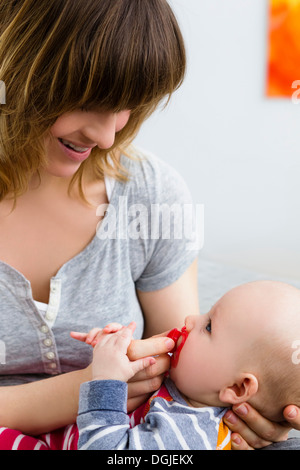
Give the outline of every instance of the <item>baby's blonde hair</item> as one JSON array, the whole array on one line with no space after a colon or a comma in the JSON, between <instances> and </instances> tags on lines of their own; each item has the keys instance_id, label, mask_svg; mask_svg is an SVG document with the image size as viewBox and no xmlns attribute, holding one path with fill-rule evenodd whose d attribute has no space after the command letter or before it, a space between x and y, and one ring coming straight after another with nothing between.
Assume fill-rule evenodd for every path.
<instances>
[{"instance_id":1,"label":"baby's blonde hair","mask_svg":"<svg viewBox=\"0 0 300 470\"><path fill-rule=\"evenodd\" d=\"M262 337L258 339L249 352L252 356L251 361L258 380L259 387L257 395L251 400L249 400L262 415L274 421L284 421L283 411L286 406L294 404L300 408L300 364L296 357L297 353L294 347L296 336L300 341L300 307L299 309L299 319L290 325L290 331L285 330L276 334L270 333L269 337Z\"/></svg>"},{"instance_id":2,"label":"baby's blonde hair","mask_svg":"<svg viewBox=\"0 0 300 470\"><path fill-rule=\"evenodd\" d=\"M163 99L170 96L181 84L185 75L186 59L183 39L176 19L166 0L38 0L0 0L0 78L6 85L6 104L0 105L0 200L11 194L15 199L27 190L29 177L46 164L44 143L45 137L58 117L79 108L89 109L94 108L116 112L131 108L131 116L127 125L117 135L114 145L107 151L94 148L89 159L96 177L103 178L104 172L120 180L126 180L126 172L117 159L117 151L125 150L136 135L142 123L156 108ZM78 181L82 197L82 177L86 164L82 164L71 182ZM112 161L110 166L109 155Z\"/></svg>"}]
</instances>

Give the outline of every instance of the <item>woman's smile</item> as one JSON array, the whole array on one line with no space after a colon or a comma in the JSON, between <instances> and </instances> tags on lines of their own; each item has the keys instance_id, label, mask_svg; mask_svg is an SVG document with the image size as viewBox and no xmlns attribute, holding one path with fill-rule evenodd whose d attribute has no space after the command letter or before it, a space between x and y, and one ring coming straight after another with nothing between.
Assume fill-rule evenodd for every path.
<instances>
[{"instance_id":1,"label":"woman's smile","mask_svg":"<svg viewBox=\"0 0 300 470\"><path fill-rule=\"evenodd\" d=\"M87 159L90 155L92 150L92 148L88 147L82 147L76 146L70 142L63 139L58 138L58 142L67 157L76 162L82 162Z\"/></svg>"}]
</instances>

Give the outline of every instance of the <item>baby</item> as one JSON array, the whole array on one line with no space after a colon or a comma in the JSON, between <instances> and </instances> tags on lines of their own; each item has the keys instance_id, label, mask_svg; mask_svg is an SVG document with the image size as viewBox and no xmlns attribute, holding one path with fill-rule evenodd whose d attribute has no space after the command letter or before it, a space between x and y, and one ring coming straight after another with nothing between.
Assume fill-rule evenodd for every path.
<instances>
[{"instance_id":1,"label":"baby","mask_svg":"<svg viewBox=\"0 0 300 470\"><path fill-rule=\"evenodd\" d=\"M141 408L128 417L126 410L127 398L127 382L139 371L155 363L155 358L150 357L134 361L128 359L127 350L132 339L134 324L124 327L115 323L103 330L95 330L95 344L93 362L93 381L82 384L77 422L79 430L79 449L146 449L153 450L202 449L230 449L230 432L223 423L222 418L228 406L247 401L269 420L283 421L283 408L289 404L300 405L300 368L296 348L300 343L300 290L284 283L269 281L258 281L239 286L226 293L205 315L188 316L182 331L172 330L169 335L176 341L169 374L160 390Z\"/></svg>"}]
</instances>

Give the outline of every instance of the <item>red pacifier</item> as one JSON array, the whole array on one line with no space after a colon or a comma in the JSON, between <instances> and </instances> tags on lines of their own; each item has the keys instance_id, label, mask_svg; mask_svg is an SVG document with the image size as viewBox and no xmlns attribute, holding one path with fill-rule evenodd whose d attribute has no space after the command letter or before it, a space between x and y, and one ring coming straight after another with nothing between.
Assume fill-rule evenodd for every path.
<instances>
[{"instance_id":1,"label":"red pacifier","mask_svg":"<svg viewBox=\"0 0 300 470\"><path fill-rule=\"evenodd\" d=\"M187 331L185 325L181 330L181 331L175 328L176 329L171 330L167 336L171 338L175 343L175 347L174 348L171 352L172 353L171 364L172 367L176 367L178 362L180 353L184 345L189 333ZM178 347L177 346L177 342L181 337L181 341Z\"/></svg>"}]
</instances>

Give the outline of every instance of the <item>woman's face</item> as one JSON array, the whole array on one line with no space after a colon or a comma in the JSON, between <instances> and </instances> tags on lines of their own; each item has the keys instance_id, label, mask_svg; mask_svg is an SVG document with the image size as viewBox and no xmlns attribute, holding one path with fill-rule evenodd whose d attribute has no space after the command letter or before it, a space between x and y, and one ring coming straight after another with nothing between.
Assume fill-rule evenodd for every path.
<instances>
[{"instance_id":1,"label":"woman's face","mask_svg":"<svg viewBox=\"0 0 300 470\"><path fill-rule=\"evenodd\" d=\"M85 111L81 110L77 110L72 112L64 114L58 118L50 130L50 134L47 138L46 143L47 155L48 161L47 172L54 176L63 177L71 177L76 173L82 162L88 158L93 148L97 146L101 149L109 149L114 143L116 133L125 127L130 117L130 110L125 110L118 113L106 112L102 112L94 110Z\"/></svg>"}]
</instances>

